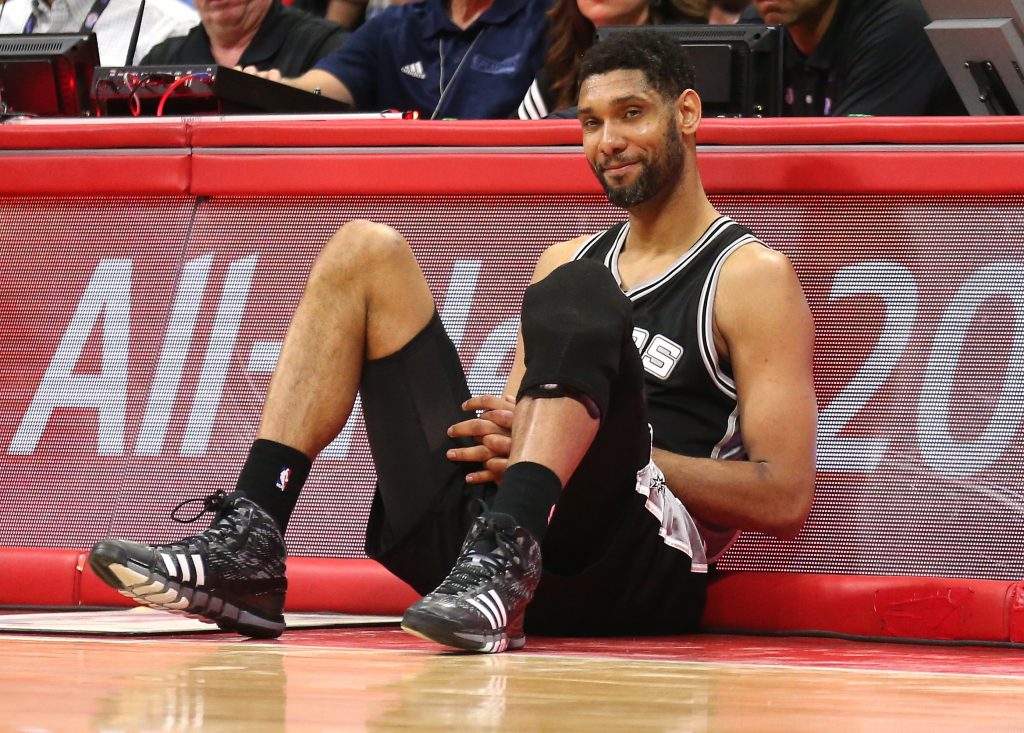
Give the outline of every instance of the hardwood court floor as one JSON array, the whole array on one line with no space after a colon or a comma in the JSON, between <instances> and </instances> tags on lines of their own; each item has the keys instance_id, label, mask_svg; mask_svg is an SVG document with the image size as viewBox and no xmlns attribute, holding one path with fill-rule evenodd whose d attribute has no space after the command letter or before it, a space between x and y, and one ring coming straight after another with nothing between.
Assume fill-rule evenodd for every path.
<instances>
[{"instance_id":1,"label":"hardwood court floor","mask_svg":"<svg viewBox=\"0 0 1024 733\"><path fill-rule=\"evenodd\" d=\"M263 732L348 731L540 731L779 732L1024 731L1024 657L1019 650L862 643L836 640L706 636L655 639L563 640L532 637L525 651L492 656L451 653L390 628L295 631L276 642L254 642L227 635L140 639L0 635L0 731L6 733L160 731Z\"/></svg>"}]
</instances>

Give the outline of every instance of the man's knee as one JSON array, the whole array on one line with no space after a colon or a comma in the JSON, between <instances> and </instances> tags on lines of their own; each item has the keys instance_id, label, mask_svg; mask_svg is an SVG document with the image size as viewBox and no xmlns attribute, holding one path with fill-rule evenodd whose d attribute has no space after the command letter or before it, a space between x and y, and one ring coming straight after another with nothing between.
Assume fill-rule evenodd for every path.
<instances>
[{"instance_id":1,"label":"man's knee","mask_svg":"<svg viewBox=\"0 0 1024 733\"><path fill-rule=\"evenodd\" d=\"M570 331L598 329L617 333L631 324L632 310L629 299L622 293L610 271L600 263L590 260L576 260L558 267L545 278L529 287L524 295L522 312L524 325L560 331Z\"/></svg>"},{"instance_id":2,"label":"man's knee","mask_svg":"<svg viewBox=\"0 0 1024 733\"><path fill-rule=\"evenodd\" d=\"M401 234L389 226L366 220L351 220L340 227L322 249L314 263L310 278L343 279L354 277L364 277L390 268L408 267L415 262L408 245Z\"/></svg>"}]
</instances>

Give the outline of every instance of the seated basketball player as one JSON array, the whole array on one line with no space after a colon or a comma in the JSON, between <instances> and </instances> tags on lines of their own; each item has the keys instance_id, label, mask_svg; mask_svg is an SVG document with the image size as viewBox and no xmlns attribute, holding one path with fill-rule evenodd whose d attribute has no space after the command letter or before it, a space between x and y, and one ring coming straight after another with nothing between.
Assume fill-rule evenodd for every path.
<instances>
[{"instance_id":1,"label":"seated basketball player","mask_svg":"<svg viewBox=\"0 0 1024 733\"><path fill-rule=\"evenodd\" d=\"M362 221L347 223L324 248L311 272L270 385L258 433L233 494L219 492L206 503L218 512L210 530L179 542L154 547L108 539L94 546L89 563L105 581L145 604L196 614L245 635L273 638L284 630L285 548L282 535L314 457L342 430L359 388L379 481L367 530L366 552L425 595L403 616L405 630L453 647L492 653L524 646L524 628L552 634L677 633L695 629L704 603L708 568L743 528L789 538L801 528L812 499L816 411L811 372L813 325L801 288L787 259L714 210L703 192L695 157L701 106L684 53L668 39L642 33L616 36L591 48L582 64L579 109L585 153L612 202L627 210L629 220L604 232L553 246L540 257L533 282L524 295L519 346L504 395L470 397L455 349L441 326L430 292L404 239L389 227Z\"/></svg>"}]
</instances>

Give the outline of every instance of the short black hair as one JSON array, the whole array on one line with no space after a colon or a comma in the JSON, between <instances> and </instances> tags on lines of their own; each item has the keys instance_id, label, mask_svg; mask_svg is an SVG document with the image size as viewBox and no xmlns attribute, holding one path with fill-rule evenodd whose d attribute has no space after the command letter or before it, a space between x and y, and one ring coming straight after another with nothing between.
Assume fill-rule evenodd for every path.
<instances>
[{"instance_id":1,"label":"short black hair","mask_svg":"<svg viewBox=\"0 0 1024 733\"><path fill-rule=\"evenodd\" d=\"M588 77L620 70L638 70L643 72L652 86L667 99L676 99L684 90L695 88L695 73L687 54L680 44L669 35L651 30L632 30L614 33L592 46L583 56L578 79L579 88Z\"/></svg>"}]
</instances>

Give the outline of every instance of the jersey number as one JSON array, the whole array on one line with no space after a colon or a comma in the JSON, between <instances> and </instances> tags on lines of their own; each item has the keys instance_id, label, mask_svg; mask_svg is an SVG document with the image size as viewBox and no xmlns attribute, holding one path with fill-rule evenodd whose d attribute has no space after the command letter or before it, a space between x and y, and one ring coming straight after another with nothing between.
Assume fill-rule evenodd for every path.
<instances>
[{"instance_id":1,"label":"jersey number","mask_svg":"<svg viewBox=\"0 0 1024 733\"><path fill-rule=\"evenodd\" d=\"M655 335L647 344L650 335L648 331L638 327L634 327L632 335L635 345L641 353L641 361L646 371L663 380L668 378L683 355L683 348L669 339L659 334Z\"/></svg>"}]
</instances>

